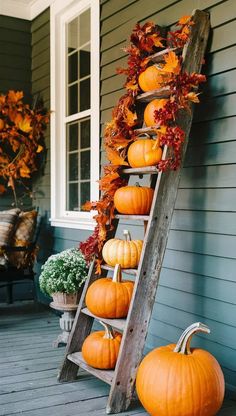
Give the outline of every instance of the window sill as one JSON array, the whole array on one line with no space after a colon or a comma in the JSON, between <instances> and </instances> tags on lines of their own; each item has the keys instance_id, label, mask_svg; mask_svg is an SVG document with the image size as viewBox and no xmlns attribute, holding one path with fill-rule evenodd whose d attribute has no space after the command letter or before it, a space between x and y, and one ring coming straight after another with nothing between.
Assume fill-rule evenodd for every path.
<instances>
[{"instance_id":1,"label":"window sill","mask_svg":"<svg viewBox=\"0 0 236 416\"><path fill-rule=\"evenodd\" d=\"M91 218L86 219L72 218L50 218L51 225L55 227L69 228L72 229L91 230L93 231L96 225L96 221Z\"/></svg>"}]
</instances>

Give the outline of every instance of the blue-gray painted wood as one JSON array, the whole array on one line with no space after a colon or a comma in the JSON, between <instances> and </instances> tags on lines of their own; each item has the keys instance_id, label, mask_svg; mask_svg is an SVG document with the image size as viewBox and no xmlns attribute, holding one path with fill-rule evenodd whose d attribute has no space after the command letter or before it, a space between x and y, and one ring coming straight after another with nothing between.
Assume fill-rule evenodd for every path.
<instances>
[{"instance_id":1,"label":"blue-gray painted wood","mask_svg":"<svg viewBox=\"0 0 236 416\"><path fill-rule=\"evenodd\" d=\"M24 93L24 101L29 104L31 100L31 51L30 42L31 38L30 29L30 21L10 17L1 15L0 18L0 94L6 93L9 90L22 90ZM33 292L32 282L28 283L24 281L14 285L13 292L14 299L29 299L33 297L32 290ZM12 192L9 191L0 197L0 210L13 208L11 204L14 202L14 197ZM0 301L6 301L6 288L0 288ZM31 201L27 199L24 205L26 209L30 206Z\"/></svg>"}]
</instances>

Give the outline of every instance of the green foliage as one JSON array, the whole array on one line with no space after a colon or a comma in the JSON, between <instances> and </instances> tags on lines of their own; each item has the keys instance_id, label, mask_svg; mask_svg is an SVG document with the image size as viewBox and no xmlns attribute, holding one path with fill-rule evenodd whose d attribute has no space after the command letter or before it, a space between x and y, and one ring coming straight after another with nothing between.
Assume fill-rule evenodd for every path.
<instances>
[{"instance_id":1,"label":"green foliage","mask_svg":"<svg viewBox=\"0 0 236 416\"><path fill-rule=\"evenodd\" d=\"M59 292L68 293L73 293L77 292L79 288L83 285L87 277L88 269L84 257L80 251L76 248L72 248L61 252L55 255L50 256L42 267L42 271L39 280L40 289L45 293L49 295L53 293Z\"/></svg>"}]
</instances>

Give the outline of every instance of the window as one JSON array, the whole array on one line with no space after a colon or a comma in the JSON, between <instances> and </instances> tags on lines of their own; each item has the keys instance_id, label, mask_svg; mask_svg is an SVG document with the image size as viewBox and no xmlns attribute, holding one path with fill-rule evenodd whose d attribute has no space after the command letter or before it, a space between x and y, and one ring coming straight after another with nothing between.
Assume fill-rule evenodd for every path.
<instances>
[{"instance_id":1,"label":"window","mask_svg":"<svg viewBox=\"0 0 236 416\"><path fill-rule=\"evenodd\" d=\"M99 174L99 2L88 0L67 1L67 7L63 0L58 0L51 6L51 101L52 105L51 136L51 219L52 225L85 229L94 229L93 213L83 211L83 204L88 200L97 200L99 196L98 184Z\"/></svg>"}]
</instances>

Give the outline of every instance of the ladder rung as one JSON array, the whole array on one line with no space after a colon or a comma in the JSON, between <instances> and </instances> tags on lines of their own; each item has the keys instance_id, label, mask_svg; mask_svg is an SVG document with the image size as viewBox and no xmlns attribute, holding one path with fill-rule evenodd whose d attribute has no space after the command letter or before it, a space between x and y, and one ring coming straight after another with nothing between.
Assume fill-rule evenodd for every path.
<instances>
[{"instance_id":1,"label":"ladder rung","mask_svg":"<svg viewBox=\"0 0 236 416\"><path fill-rule=\"evenodd\" d=\"M111 385L114 373L114 371L112 370L100 370L89 366L85 361L82 356L82 352L77 352L67 355L67 359L82 368L98 378L107 383Z\"/></svg>"},{"instance_id":2,"label":"ladder rung","mask_svg":"<svg viewBox=\"0 0 236 416\"><path fill-rule=\"evenodd\" d=\"M163 50L159 52L158 52L155 54L150 56L150 60L155 63L162 62L163 60L164 55L165 55L171 51L176 52L174 53L179 54L181 53L181 49L179 48L167 48Z\"/></svg>"},{"instance_id":3,"label":"ladder rung","mask_svg":"<svg viewBox=\"0 0 236 416\"><path fill-rule=\"evenodd\" d=\"M162 88L146 92L137 96L136 99L137 101L142 102L149 102L157 98L167 98L171 95L171 91L169 87L164 87Z\"/></svg>"},{"instance_id":4,"label":"ladder rung","mask_svg":"<svg viewBox=\"0 0 236 416\"><path fill-rule=\"evenodd\" d=\"M122 169L122 173L125 174L141 175L144 174L158 174L158 168L155 166L146 166L148 167L130 168L126 168Z\"/></svg>"},{"instance_id":5,"label":"ladder rung","mask_svg":"<svg viewBox=\"0 0 236 416\"><path fill-rule=\"evenodd\" d=\"M137 272L137 269L122 269L122 272L130 275L136 276ZM106 264L102 264L101 267L101 268L105 270L112 271L114 270L114 267L110 266Z\"/></svg>"},{"instance_id":6,"label":"ladder rung","mask_svg":"<svg viewBox=\"0 0 236 416\"><path fill-rule=\"evenodd\" d=\"M149 219L149 215L136 215L120 214L116 214L115 217L116 219L120 219L135 220L148 221Z\"/></svg>"},{"instance_id":7,"label":"ladder rung","mask_svg":"<svg viewBox=\"0 0 236 416\"><path fill-rule=\"evenodd\" d=\"M100 320L105 323L111 326L115 329L123 332L125 328L126 323L126 319L107 319L101 318L91 313L87 308L83 308L82 310L82 314L83 313L94 318L98 320Z\"/></svg>"},{"instance_id":8,"label":"ladder rung","mask_svg":"<svg viewBox=\"0 0 236 416\"><path fill-rule=\"evenodd\" d=\"M155 126L149 127L145 127L137 129L134 130L135 134L142 134L146 133L153 136L156 136L156 130L161 126L157 125Z\"/></svg>"}]
</instances>

